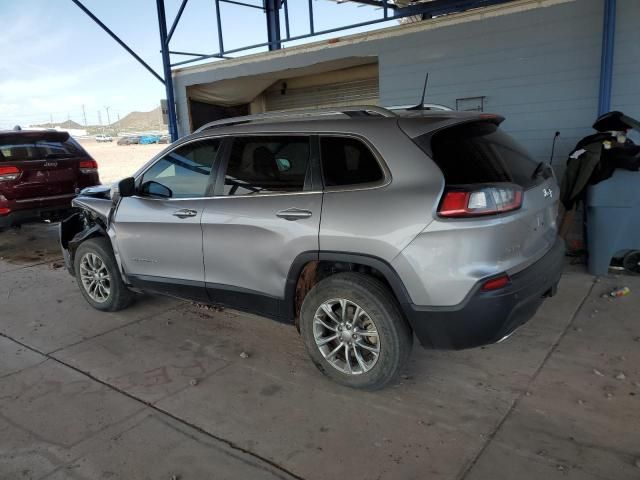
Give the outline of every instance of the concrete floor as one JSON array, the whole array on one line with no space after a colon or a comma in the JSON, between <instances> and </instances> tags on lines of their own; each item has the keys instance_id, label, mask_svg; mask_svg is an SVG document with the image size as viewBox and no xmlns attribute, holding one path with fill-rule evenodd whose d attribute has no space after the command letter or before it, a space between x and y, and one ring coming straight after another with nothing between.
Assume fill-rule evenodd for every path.
<instances>
[{"instance_id":1,"label":"concrete floor","mask_svg":"<svg viewBox=\"0 0 640 480\"><path fill-rule=\"evenodd\" d=\"M116 314L102 314L89 308L59 259L55 226L37 225L0 233L0 479L97 479L307 478L394 479L640 479L640 278L624 276L595 279L578 267L569 267L562 280L559 295L545 303L536 317L505 343L459 353L414 349L410 364L395 386L370 394L344 388L327 381L310 363L294 328L235 311L214 311L169 298L141 297L132 308ZM632 295L614 300L600 298L616 285L629 285Z\"/></svg>"}]
</instances>

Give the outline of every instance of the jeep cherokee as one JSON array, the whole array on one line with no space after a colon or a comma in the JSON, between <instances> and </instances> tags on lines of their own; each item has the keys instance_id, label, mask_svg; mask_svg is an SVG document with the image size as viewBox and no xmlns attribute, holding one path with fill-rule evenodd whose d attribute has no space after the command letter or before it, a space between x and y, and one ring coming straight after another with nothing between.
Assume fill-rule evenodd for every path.
<instances>
[{"instance_id":1,"label":"jeep cherokee","mask_svg":"<svg viewBox=\"0 0 640 480\"><path fill-rule=\"evenodd\" d=\"M215 121L166 148L135 174L111 188L92 188L73 202L81 211L62 222L61 241L68 269L76 278L83 296L96 310L113 311L127 307L136 292L153 292L222 305L296 324L313 363L329 377L349 386L375 390L393 379L410 355L414 334L424 347L456 349L468 348L500 341L533 316L545 296L554 294L562 270L564 249L556 234L557 184L548 164L535 161L498 127L503 117L485 114L435 111L391 111L377 107L349 107L336 111L274 113Z\"/></svg>"}]
</instances>

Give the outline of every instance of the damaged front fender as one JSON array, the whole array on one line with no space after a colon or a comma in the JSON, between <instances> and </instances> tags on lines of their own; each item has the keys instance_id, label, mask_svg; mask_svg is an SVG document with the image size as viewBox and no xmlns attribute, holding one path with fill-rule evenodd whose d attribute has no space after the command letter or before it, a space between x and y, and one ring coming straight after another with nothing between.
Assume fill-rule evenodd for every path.
<instances>
[{"instance_id":1,"label":"damaged front fender","mask_svg":"<svg viewBox=\"0 0 640 480\"><path fill-rule=\"evenodd\" d=\"M66 267L71 275L75 275L73 266L76 249L83 241L93 237L102 236L109 238L108 229L114 205L109 194L109 187L99 186L83 190L80 195L73 200L71 205L79 211L61 222L60 227L60 242Z\"/></svg>"},{"instance_id":2,"label":"damaged front fender","mask_svg":"<svg viewBox=\"0 0 640 480\"><path fill-rule=\"evenodd\" d=\"M60 225L60 242L64 259L65 266L71 275L75 276L75 272L73 267L75 255L78 246L84 241L90 238L100 236L108 237L105 226L100 222L95 219L88 218L86 211L80 211L63 220Z\"/></svg>"}]
</instances>

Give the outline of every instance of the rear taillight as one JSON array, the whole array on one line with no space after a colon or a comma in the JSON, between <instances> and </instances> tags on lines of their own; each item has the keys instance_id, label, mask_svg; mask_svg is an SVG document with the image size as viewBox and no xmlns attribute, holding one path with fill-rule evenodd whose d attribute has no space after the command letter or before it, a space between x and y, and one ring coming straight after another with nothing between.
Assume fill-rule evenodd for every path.
<instances>
[{"instance_id":1,"label":"rear taillight","mask_svg":"<svg viewBox=\"0 0 640 480\"><path fill-rule=\"evenodd\" d=\"M12 166L0 166L0 181L8 181L15 180L21 175L21 171L18 167Z\"/></svg>"},{"instance_id":2,"label":"rear taillight","mask_svg":"<svg viewBox=\"0 0 640 480\"><path fill-rule=\"evenodd\" d=\"M482 291L492 291L504 288L510 283L510 277L505 273L486 281L481 288Z\"/></svg>"},{"instance_id":3,"label":"rear taillight","mask_svg":"<svg viewBox=\"0 0 640 480\"><path fill-rule=\"evenodd\" d=\"M451 186L446 188L438 212L441 217L470 217L497 214L512 211L520 208L522 204L522 190L520 186L512 184L494 184L492 185Z\"/></svg>"},{"instance_id":4,"label":"rear taillight","mask_svg":"<svg viewBox=\"0 0 640 480\"><path fill-rule=\"evenodd\" d=\"M93 160L83 160L79 162L79 169L81 173L86 174L97 173L98 169L97 161Z\"/></svg>"}]
</instances>

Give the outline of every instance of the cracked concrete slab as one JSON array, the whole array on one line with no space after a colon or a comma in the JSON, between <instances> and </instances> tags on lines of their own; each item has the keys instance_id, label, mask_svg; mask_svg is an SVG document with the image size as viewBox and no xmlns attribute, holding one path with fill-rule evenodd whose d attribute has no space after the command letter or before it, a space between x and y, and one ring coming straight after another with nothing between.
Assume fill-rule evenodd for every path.
<instances>
[{"instance_id":1,"label":"cracked concrete slab","mask_svg":"<svg viewBox=\"0 0 640 480\"><path fill-rule=\"evenodd\" d=\"M113 313L99 312L89 306L78 289L75 279L69 275L64 268L51 268L51 263L34 267L10 271L0 274L0 298L2 306L0 332L20 341L24 341L38 350L47 353L78 342L134 321L162 312L179 305L181 301L165 297L140 296L132 307L124 311Z\"/></svg>"},{"instance_id":2,"label":"cracked concrete slab","mask_svg":"<svg viewBox=\"0 0 640 480\"><path fill-rule=\"evenodd\" d=\"M0 383L0 479L33 478L87 479L104 478L130 478L143 479L170 478L173 474L183 478L204 478L216 471L216 478L288 479L293 477L270 464L229 446L158 412L149 409L143 404L64 366L49 360L44 364L18 373Z\"/></svg>"},{"instance_id":3,"label":"cracked concrete slab","mask_svg":"<svg viewBox=\"0 0 640 480\"><path fill-rule=\"evenodd\" d=\"M40 224L27 224L18 229L13 228L0 231L0 274L39 264L54 262L61 263L61 252L58 242L59 225L42 223Z\"/></svg>"},{"instance_id":4,"label":"cracked concrete slab","mask_svg":"<svg viewBox=\"0 0 640 480\"><path fill-rule=\"evenodd\" d=\"M58 352L55 356L132 394L154 402L158 408L270 460L305 478L318 478L318 474L377 476L384 478L409 478L429 474L435 478L455 478L465 465L473 459L519 395L523 394L550 349L568 325L592 284L591 280L579 276L562 280L572 294L563 300L551 299L564 308L559 315L552 309L536 318L506 343L463 352L433 352L416 348L409 366L398 383L388 390L374 393L355 392L328 382L310 363L294 328L250 315L199 309L190 305L142 321ZM327 463L326 458L339 458L346 447L354 458L374 455L377 461L365 466L347 459ZM213 365L211 372L181 371L178 366ZM198 377L198 384L192 387L188 381ZM225 368L216 369L217 362L225 362ZM241 359L240 352L248 352L249 358ZM358 425L346 434L347 425ZM128 378L129 383L114 379Z\"/></svg>"},{"instance_id":5,"label":"cracked concrete slab","mask_svg":"<svg viewBox=\"0 0 640 480\"><path fill-rule=\"evenodd\" d=\"M638 297L624 297L613 300L600 298L604 294L623 284L629 286L634 294L640 293L640 277L610 277L599 280L569 329L530 387L530 395L521 399L469 475L469 479L497 478L499 473L505 478L638 479L640 474L636 461L640 458L640 327L638 320ZM503 461L505 457L511 458L508 463Z\"/></svg>"},{"instance_id":6,"label":"cracked concrete slab","mask_svg":"<svg viewBox=\"0 0 640 480\"><path fill-rule=\"evenodd\" d=\"M311 363L294 327L238 312L209 310L161 297L142 298L133 308L114 315L92 311L81 297L74 280L50 262L34 266L0 263L0 331L10 338L0 337L0 478L92 479L97 478L234 478L323 478L343 475L351 478L510 479L559 478L624 480L638 477L640 400L640 326L638 322L640 278L610 277L596 281L573 266L563 276L558 296L547 300L534 318L504 343L461 352L427 351L417 346L407 367L397 382L381 392L360 392L338 386L322 376ZM633 294L613 301L599 295L623 284L630 286ZM51 353L49 360L28 348Z\"/></svg>"},{"instance_id":7,"label":"cracked concrete slab","mask_svg":"<svg viewBox=\"0 0 640 480\"><path fill-rule=\"evenodd\" d=\"M13 373L45 361L46 357L38 354L6 338L0 336L0 378Z\"/></svg>"}]
</instances>

